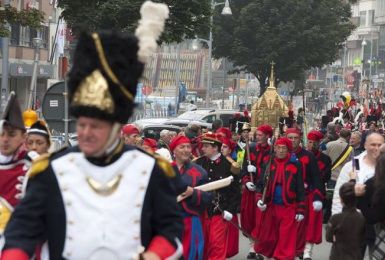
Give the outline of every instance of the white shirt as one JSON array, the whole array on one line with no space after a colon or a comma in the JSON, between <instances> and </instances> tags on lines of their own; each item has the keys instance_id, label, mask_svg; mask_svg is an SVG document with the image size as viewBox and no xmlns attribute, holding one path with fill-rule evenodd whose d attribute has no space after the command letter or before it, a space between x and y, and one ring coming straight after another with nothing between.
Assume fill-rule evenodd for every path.
<instances>
[{"instance_id":1,"label":"white shirt","mask_svg":"<svg viewBox=\"0 0 385 260\"><path fill-rule=\"evenodd\" d=\"M352 162L350 161L344 165L338 177L334 191L332 205L332 215L337 214L342 212L342 204L340 200L339 192L340 188L342 185L350 180L349 174L352 170ZM374 176L375 167L373 166L367 165L364 161L364 157L365 159L367 152L366 154L366 151L355 157L355 158L359 159L360 170L358 171L357 172L357 177L356 182L360 184L364 183L369 179Z\"/></svg>"}]
</instances>

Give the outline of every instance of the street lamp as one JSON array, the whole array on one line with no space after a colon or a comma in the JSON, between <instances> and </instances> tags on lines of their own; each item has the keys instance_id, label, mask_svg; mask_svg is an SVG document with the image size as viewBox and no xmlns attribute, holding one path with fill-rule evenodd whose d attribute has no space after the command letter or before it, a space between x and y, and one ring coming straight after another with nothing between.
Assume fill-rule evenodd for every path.
<instances>
[{"instance_id":1,"label":"street lamp","mask_svg":"<svg viewBox=\"0 0 385 260\"><path fill-rule=\"evenodd\" d=\"M229 0L225 0L227 1L221 3L217 3L213 0L211 2L211 7L210 26L209 40L199 39L198 40L205 42L208 44L209 51L209 58L208 56L209 62L208 75L207 80L206 101L206 107L208 108L210 104L210 94L212 82L212 47L213 37L212 33L213 19L213 10L214 12L216 6L223 5L224 5L224 7L221 13L223 15L232 15L232 12L229 4Z\"/></svg>"},{"instance_id":2,"label":"street lamp","mask_svg":"<svg viewBox=\"0 0 385 260\"><path fill-rule=\"evenodd\" d=\"M30 86L30 93L28 105L28 108L32 108L32 106L33 100L36 104L36 97L37 77L37 69L39 61L39 56L40 48L42 44L42 39L40 38L33 38L32 41L33 41L33 45L35 48L34 61L33 72L31 81Z\"/></svg>"}]
</instances>

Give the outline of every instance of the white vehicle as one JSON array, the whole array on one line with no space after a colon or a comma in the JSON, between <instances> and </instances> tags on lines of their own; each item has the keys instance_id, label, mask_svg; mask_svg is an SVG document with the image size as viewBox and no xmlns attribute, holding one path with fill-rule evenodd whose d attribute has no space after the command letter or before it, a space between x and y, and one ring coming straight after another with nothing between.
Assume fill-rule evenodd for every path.
<instances>
[{"instance_id":1,"label":"white vehicle","mask_svg":"<svg viewBox=\"0 0 385 260\"><path fill-rule=\"evenodd\" d=\"M200 110L188 111L175 118L180 119L192 121L201 121L212 124L216 119L218 119L222 120L224 128L225 127L229 127L230 123L230 120L235 117L234 116L237 111L235 110L227 110L217 109L219 110L214 109L206 110L208 109L204 109Z\"/></svg>"}]
</instances>

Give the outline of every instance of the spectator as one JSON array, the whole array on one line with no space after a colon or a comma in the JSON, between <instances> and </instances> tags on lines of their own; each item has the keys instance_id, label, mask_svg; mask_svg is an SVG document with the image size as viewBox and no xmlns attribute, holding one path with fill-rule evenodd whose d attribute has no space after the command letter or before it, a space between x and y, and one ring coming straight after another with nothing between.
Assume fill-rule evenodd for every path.
<instances>
[{"instance_id":1,"label":"spectator","mask_svg":"<svg viewBox=\"0 0 385 260\"><path fill-rule=\"evenodd\" d=\"M224 125L223 124L222 120L218 119L217 119L213 121L212 126L212 132L214 133L220 128Z\"/></svg>"},{"instance_id":2,"label":"spectator","mask_svg":"<svg viewBox=\"0 0 385 260\"><path fill-rule=\"evenodd\" d=\"M342 169L337 181L336 185L335 190L339 190L339 187L343 184L347 182L351 179L353 179L359 184L364 184L366 181L374 176L376 162L378 157L379 157L381 145L384 143L384 137L377 133L371 133L366 137L365 145L366 153L363 153L355 158L355 163L356 169L353 169L353 163L351 162L347 163ZM361 248L362 252L362 258L365 254L365 250L368 245L370 256L374 245L375 235L374 231L374 227L368 223L366 226L365 238L365 242ZM338 194L335 192L333 196L333 200L332 213L335 214L340 213L342 208Z\"/></svg>"},{"instance_id":3,"label":"spectator","mask_svg":"<svg viewBox=\"0 0 385 260\"><path fill-rule=\"evenodd\" d=\"M342 168L345 164L345 163L349 161L353 148L348 144L351 133L348 129L341 129L340 136L337 140L328 142L326 146L326 151L323 152L330 157L332 161L332 174L330 179L327 185L327 190L326 194L324 212L325 212L324 217L325 221L327 221L331 215L331 211L333 192L337 180Z\"/></svg>"},{"instance_id":4,"label":"spectator","mask_svg":"<svg viewBox=\"0 0 385 260\"><path fill-rule=\"evenodd\" d=\"M170 136L170 131L165 129L160 132L160 140L159 138L157 147L160 148L165 148L169 150L169 144L171 139Z\"/></svg>"},{"instance_id":5,"label":"spectator","mask_svg":"<svg viewBox=\"0 0 385 260\"><path fill-rule=\"evenodd\" d=\"M358 260L362 259L360 250L360 246L364 237L365 229L365 220L361 213L357 212L356 205L356 198L354 192L354 182L347 182L341 186L339 193L343 206L342 212L332 216L326 227L326 241L333 243L329 260L340 260L345 259L354 260Z\"/></svg>"},{"instance_id":6,"label":"spectator","mask_svg":"<svg viewBox=\"0 0 385 260\"><path fill-rule=\"evenodd\" d=\"M365 151L365 149L362 144L361 140L362 138L362 134L358 131L354 131L351 135L350 141L350 145L353 147L354 151L354 155L356 156L360 154Z\"/></svg>"}]
</instances>

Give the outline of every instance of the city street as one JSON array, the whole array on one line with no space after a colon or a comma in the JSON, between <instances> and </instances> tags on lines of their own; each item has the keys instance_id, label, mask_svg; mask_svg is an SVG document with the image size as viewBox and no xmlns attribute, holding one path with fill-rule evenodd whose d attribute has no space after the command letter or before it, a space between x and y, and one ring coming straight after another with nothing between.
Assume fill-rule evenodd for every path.
<instances>
[{"instance_id":1,"label":"city street","mask_svg":"<svg viewBox=\"0 0 385 260\"><path fill-rule=\"evenodd\" d=\"M331 247L331 243L329 243L324 240L323 240L322 244L318 245L315 246L312 260L327 260L329 257ZM240 253L236 256L229 259L238 260L245 260L248 253L249 247L249 243L247 239L242 235L240 235L240 246L239 251ZM365 257L365 260L366 260L370 259L367 257Z\"/></svg>"}]
</instances>

